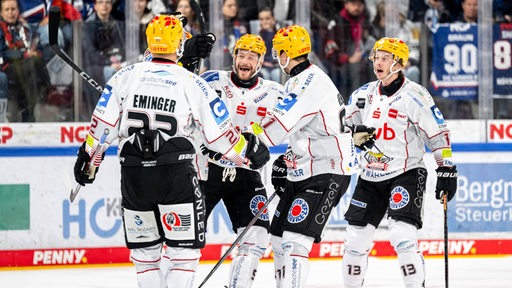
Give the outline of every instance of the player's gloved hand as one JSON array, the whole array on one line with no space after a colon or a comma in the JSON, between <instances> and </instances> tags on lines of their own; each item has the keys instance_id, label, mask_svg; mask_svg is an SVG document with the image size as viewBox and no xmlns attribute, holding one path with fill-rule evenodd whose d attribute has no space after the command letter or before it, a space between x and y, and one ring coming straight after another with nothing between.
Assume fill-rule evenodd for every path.
<instances>
[{"instance_id":1,"label":"player's gloved hand","mask_svg":"<svg viewBox=\"0 0 512 288\"><path fill-rule=\"evenodd\" d=\"M270 157L269 151L265 144L259 141L259 140L254 134L245 132L241 135L243 135L247 142L246 157L251 161L249 167L256 170L261 168L269 161Z\"/></svg>"},{"instance_id":2,"label":"player's gloved hand","mask_svg":"<svg viewBox=\"0 0 512 288\"><path fill-rule=\"evenodd\" d=\"M357 125L349 127L352 131L352 135L354 143L355 146L364 152L366 149L370 149L374 146L375 142L375 130L377 130L373 127L369 127L365 125Z\"/></svg>"},{"instance_id":3,"label":"player's gloved hand","mask_svg":"<svg viewBox=\"0 0 512 288\"><path fill-rule=\"evenodd\" d=\"M287 167L284 159L284 155L280 155L273 163L272 168L271 178L271 182L278 196L281 197L284 192L286 184L287 174Z\"/></svg>"},{"instance_id":4,"label":"player's gloved hand","mask_svg":"<svg viewBox=\"0 0 512 288\"><path fill-rule=\"evenodd\" d=\"M181 58L205 58L209 57L216 39L215 35L212 33L207 33L205 34L201 34L194 36L191 38L186 40L184 48L183 57Z\"/></svg>"},{"instance_id":5,"label":"player's gloved hand","mask_svg":"<svg viewBox=\"0 0 512 288\"><path fill-rule=\"evenodd\" d=\"M458 173L455 166L450 167L448 166L441 166L436 169L437 175L437 181L435 193L436 193L436 199L442 199L443 194L447 192L447 200L450 201L454 196L456 192L457 188L457 183Z\"/></svg>"},{"instance_id":6,"label":"player's gloved hand","mask_svg":"<svg viewBox=\"0 0 512 288\"><path fill-rule=\"evenodd\" d=\"M201 144L200 148L203 155L207 156L211 159L217 161L221 159L223 155L220 153L209 149L203 144Z\"/></svg>"},{"instance_id":7,"label":"player's gloved hand","mask_svg":"<svg viewBox=\"0 0 512 288\"><path fill-rule=\"evenodd\" d=\"M76 182L83 186L86 184L94 183L93 182L95 179L95 175L98 171L100 167L96 168L93 175L89 175L89 167L90 157L86 151L85 152L85 147L86 143L84 142L79 149L77 153L77 159L74 166L74 174Z\"/></svg>"}]
</instances>

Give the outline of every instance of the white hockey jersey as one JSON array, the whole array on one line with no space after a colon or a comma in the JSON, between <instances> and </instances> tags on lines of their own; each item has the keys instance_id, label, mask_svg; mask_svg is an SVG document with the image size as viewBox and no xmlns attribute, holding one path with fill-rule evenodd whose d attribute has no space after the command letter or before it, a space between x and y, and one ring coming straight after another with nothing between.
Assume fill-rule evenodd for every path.
<instances>
[{"instance_id":1,"label":"white hockey jersey","mask_svg":"<svg viewBox=\"0 0 512 288\"><path fill-rule=\"evenodd\" d=\"M224 71L213 70L205 72L201 75L207 82L217 93L224 102L231 113L233 124L237 130L242 132L247 131L251 124L255 122L260 122L274 106L278 103L279 99L283 99L283 86L276 82L258 78L254 86L247 88L237 86L231 79L231 71ZM233 167L237 166L234 162L227 159L223 159L216 161L209 159L209 161L223 167ZM240 168L250 169L247 165Z\"/></svg>"},{"instance_id":2,"label":"white hockey jersey","mask_svg":"<svg viewBox=\"0 0 512 288\"><path fill-rule=\"evenodd\" d=\"M117 72L107 83L92 116L90 133L95 143L90 147L97 147L98 143L110 145L114 140L119 140L118 155L126 141L130 140L138 129L142 128L159 130L165 140L174 137L184 137L192 143L197 142L197 136L202 135L200 141L204 142L208 148L224 154L232 159L238 160L240 156L233 148L239 139L240 135L233 126L228 109L224 103L202 78L171 62L153 60L153 62L142 62L127 67Z\"/></svg>"},{"instance_id":3,"label":"white hockey jersey","mask_svg":"<svg viewBox=\"0 0 512 288\"><path fill-rule=\"evenodd\" d=\"M261 123L264 132L259 135L260 140L271 146L279 144L288 138L288 149L286 155L288 166L288 180L293 181L300 181L316 175L329 173L341 175L349 175L354 173L356 168L355 150L350 132L345 134L342 123L345 106L341 95L327 74L315 65L310 65L307 69L289 79L285 84L285 97L271 110L272 116L265 118Z\"/></svg>"},{"instance_id":4,"label":"white hockey jersey","mask_svg":"<svg viewBox=\"0 0 512 288\"><path fill-rule=\"evenodd\" d=\"M436 106L433 99L427 90L420 85L404 77L404 82L397 92L391 96L381 95L379 88L380 81L369 82L352 93L347 108L346 121L348 125L355 125L362 124L376 128L376 137L375 146L371 150L361 151L361 177L366 180L375 181L383 181L394 177L411 169L425 166L423 159L426 150L425 145L432 150L438 166L445 165L451 166L451 151L450 134L442 114Z\"/></svg>"}]
</instances>

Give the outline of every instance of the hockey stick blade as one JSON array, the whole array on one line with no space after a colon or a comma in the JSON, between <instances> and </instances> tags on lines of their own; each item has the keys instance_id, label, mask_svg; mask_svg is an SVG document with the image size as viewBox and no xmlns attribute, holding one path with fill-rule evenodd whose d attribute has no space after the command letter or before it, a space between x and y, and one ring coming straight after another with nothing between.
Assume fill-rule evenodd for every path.
<instances>
[{"instance_id":1,"label":"hockey stick blade","mask_svg":"<svg viewBox=\"0 0 512 288\"><path fill-rule=\"evenodd\" d=\"M199 288L203 287L203 286L209 279L218 268L225 260L236 246L241 240L242 238L254 224L257 220L261 214L263 214L266 209L273 199L277 194L277 192L274 192L260 209L249 223L244 229L238 236L228 249L219 260L209 273L198 287Z\"/></svg>"},{"instance_id":2,"label":"hockey stick blade","mask_svg":"<svg viewBox=\"0 0 512 288\"><path fill-rule=\"evenodd\" d=\"M51 6L49 14L49 41L50 49L67 64L70 66L85 80L98 91L101 93L103 92L103 88L90 76L86 73L71 60L61 49L58 44L58 31L60 22L61 12L60 7L56 6Z\"/></svg>"},{"instance_id":3,"label":"hockey stick blade","mask_svg":"<svg viewBox=\"0 0 512 288\"><path fill-rule=\"evenodd\" d=\"M77 184L78 185L74 188L76 189L72 189L69 197L69 200L72 204L73 202L76 197L82 186L83 185Z\"/></svg>"}]
</instances>

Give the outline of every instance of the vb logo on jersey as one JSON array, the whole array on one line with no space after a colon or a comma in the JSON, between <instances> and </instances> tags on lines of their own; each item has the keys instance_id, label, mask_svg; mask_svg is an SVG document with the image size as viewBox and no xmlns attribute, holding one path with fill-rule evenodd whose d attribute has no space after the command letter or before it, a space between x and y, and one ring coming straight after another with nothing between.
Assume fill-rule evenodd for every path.
<instances>
[{"instance_id":1,"label":"vb logo on jersey","mask_svg":"<svg viewBox=\"0 0 512 288\"><path fill-rule=\"evenodd\" d=\"M257 195L251 199L250 204L250 208L252 215L256 215L265 204L267 200L264 196L260 195ZM262 214L258 217L259 219L264 221L268 221L269 219L268 209L265 209Z\"/></svg>"},{"instance_id":2,"label":"vb logo on jersey","mask_svg":"<svg viewBox=\"0 0 512 288\"><path fill-rule=\"evenodd\" d=\"M282 110L289 111L293 105L297 102L297 98L296 100L297 95L293 93L291 93L286 96L286 97L279 101L277 105L276 104L276 108Z\"/></svg>"},{"instance_id":3,"label":"vb logo on jersey","mask_svg":"<svg viewBox=\"0 0 512 288\"><path fill-rule=\"evenodd\" d=\"M409 193L405 188L401 186L397 186L391 191L390 204L390 209L395 210L401 209L402 208L406 206L409 202L410 198Z\"/></svg>"},{"instance_id":4,"label":"vb logo on jersey","mask_svg":"<svg viewBox=\"0 0 512 288\"><path fill-rule=\"evenodd\" d=\"M223 122L229 117L229 113L224 102L219 98L217 98L210 102L209 104L212 113L214 117L217 124L221 124Z\"/></svg>"},{"instance_id":5,"label":"vb logo on jersey","mask_svg":"<svg viewBox=\"0 0 512 288\"><path fill-rule=\"evenodd\" d=\"M296 224L301 222L306 218L309 213L309 206L307 202L303 199L302 198L298 198L293 201L293 202L289 211L287 219L288 219L288 222Z\"/></svg>"}]
</instances>

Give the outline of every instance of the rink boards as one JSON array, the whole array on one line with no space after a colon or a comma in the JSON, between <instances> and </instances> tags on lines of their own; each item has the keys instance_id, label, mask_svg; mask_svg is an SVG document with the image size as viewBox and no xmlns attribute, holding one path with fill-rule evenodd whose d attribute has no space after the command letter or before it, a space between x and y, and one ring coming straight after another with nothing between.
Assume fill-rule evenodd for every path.
<instances>
[{"instance_id":1,"label":"rink boards","mask_svg":"<svg viewBox=\"0 0 512 288\"><path fill-rule=\"evenodd\" d=\"M114 146L109 150L94 184L83 187L76 201L70 204L68 199L70 190L75 187L72 172L76 151L86 136L88 129L87 123L59 123L9 124L1 123L0 128L0 158L2 170L0 174L0 257L0 267L123 263L129 261L129 252L124 246L121 215L119 184L119 167ZM449 206L449 250L452 255L512 255L512 250L512 174L512 121L489 121L470 120L448 122L452 131L454 155L459 172L458 193ZM434 197L433 188L435 184L433 156L428 153L425 158L429 174L424 210L424 228L419 231L421 249L426 256L443 255L443 208ZM314 246L311 257L329 258L342 256L345 222L343 215L347 207L355 180L333 212L321 243ZM208 221L207 246L203 251L202 260L217 260L229 247L234 238L227 213L222 205L218 205ZM375 256L394 256L394 251L387 241L387 224L384 220L377 232L375 245L371 253ZM267 191L271 193L270 173L266 167L263 172ZM271 147L273 159L283 151L283 146ZM270 206L271 214L276 204L276 200ZM271 257L271 250L267 249L266 257Z\"/></svg>"}]
</instances>

